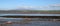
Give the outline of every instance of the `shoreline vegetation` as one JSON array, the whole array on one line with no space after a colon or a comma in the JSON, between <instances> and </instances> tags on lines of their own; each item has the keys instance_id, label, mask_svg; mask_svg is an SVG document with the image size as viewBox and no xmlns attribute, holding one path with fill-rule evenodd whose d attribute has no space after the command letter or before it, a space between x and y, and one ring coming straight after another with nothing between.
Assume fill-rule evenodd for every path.
<instances>
[{"instance_id":1,"label":"shoreline vegetation","mask_svg":"<svg viewBox=\"0 0 60 26\"><path fill-rule=\"evenodd\" d=\"M60 10L0 10L0 14L60 14Z\"/></svg>"}]
</instances>

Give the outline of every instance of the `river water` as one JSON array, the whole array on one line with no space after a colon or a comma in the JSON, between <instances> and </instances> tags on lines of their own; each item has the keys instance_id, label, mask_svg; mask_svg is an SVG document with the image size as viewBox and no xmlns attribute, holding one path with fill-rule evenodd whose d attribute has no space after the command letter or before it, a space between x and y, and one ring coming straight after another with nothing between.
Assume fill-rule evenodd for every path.
<instances>
[{"instance_id":1,"label":"river water","mask_svg":"<svg viewBox=\"0 0 60 26\"><path fill-rule=\"evenodd\" d=\"M53 22L43 21L45 22L39 21L31 21L31 22L24 24L11 24L7 26L60 26L60 22L56 21L58 22ZM25 19L22 18L10 18L0 17L0 23L5 23L1 21L10 21L14 22L15 21L20 21ZM60 16L60 14L51 14L50 17L51 15L56 16ZM39 15L38 13L37 17ZM6 15L6 14L5 13L5 15ZM25 15L26 15L26 14L25 13ZM42 15L42 14L41 13L41 15ZM47 15L48 15L48 14L47 13ZM1 14L1 16L2 16L2 15ZM36 16L36 15L35 14L35 16Z\"/></svg>"},{"instance_id":2,"label":"river water","mask_svg":"<svg viewBox=\"0 0 60 26\"><path fill-rule=\"evenodd\" d=\"M60 26L60 22L59 21L55 22L43 21L31 21L25 24L11 24L6 26ZM0 23L4 23L5 22L1 22L2 20L5 21L10 21L14 22L15 21L20 21L25 19L21 18L2 18L0 17L1 20L0 21Z\"/></svg>"},{"instance_id":3,"label":"river water","mask_svg":"<svg viewBox=\"0 0 60 26\"><path fill-rule=\"evenodd\" d=\"M10 24L7 25L3 25L6 26L60 26L60 22L47 22L35 21L31 21L31 22L24 24L12 24L8 25Z\"/></svg>"},{"instance_id":4,"label":"river water","mask_svg":"<svg viewBox=\"0 0 60 26\"><path fill-rule=\"evenodd\" d=\"M60 14L0 14L0 16L60 16Z\"/></svg>"}]
</instances>

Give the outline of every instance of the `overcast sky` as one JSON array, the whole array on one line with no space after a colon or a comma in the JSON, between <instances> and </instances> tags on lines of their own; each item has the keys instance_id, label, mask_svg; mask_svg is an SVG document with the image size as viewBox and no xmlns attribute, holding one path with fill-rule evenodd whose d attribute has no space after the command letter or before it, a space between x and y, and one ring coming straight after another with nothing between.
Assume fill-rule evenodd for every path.
<instances>
[{"instance_id":1,"label":"overcast sky","mask_svg":"<svg viewBox=\"0 0 60 26\"><path fill-rule=\"evenodd\" d=\"M0 0L0 10L5 10L18 9L30 9L43 10L60 10L60 0Z\"/></svg>"}]
</instances>

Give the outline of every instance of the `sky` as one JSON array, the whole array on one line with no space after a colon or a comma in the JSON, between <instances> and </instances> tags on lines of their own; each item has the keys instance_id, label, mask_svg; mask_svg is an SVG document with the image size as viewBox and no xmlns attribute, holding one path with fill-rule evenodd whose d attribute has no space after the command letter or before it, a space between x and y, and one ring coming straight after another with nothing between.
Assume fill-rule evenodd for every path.
<instances>
[{"instance_id":1,"label":"sky","mask_svg":"<svg viewBox=\"0 0 60 26\"><path fill-rule=\"evenodd\" d=\"M17 10L22 9L26 9L39 10L60 10L60 0L0 0L0 10L10 10L19 9Z\"/></svg>"}]
</instances>

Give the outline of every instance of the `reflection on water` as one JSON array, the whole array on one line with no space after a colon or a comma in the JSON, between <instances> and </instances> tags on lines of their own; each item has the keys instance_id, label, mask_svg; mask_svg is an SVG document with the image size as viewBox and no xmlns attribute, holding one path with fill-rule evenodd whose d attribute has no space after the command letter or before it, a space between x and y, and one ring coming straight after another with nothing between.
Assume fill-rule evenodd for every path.
<instances>
[{"instance_id":1,"label":"reflection on water","mask_svg":"<svg viewBox=\"0 0 60 26\"><path fill-rule=\"evenodd\" d=\"M60 22L52 22L44 21L46 22L43 21L31 21L25 24L13 24L15 23L11 24L2 24L4 26L60 26ZM3 23L6 21L13 21L11 22L23 20L25 19L21 18L1 18L3 19L0 18L1 19L0 22L1 23L1 20L5 20L2 22ZM35 19L36 20L39 18L34 18L33 20ZM41 18L41 20L42 20L42 19Z\"/></svg>"},{"instance_id":2,"label":"reflection on water","mask_svg":"<svg viewBox=\"0 0 60 26\"><path fill-rule=\"evenodd\" d=\"M8 25L10 24L4 24L6 25L2 24L5 26L5 25L10 26L60 26L60 22L59 21L57 22L50 22L46 21L46 20L50 20L49 19L45 19L39 18L35 18L31 20L45 20L45 21L41 22L43 21L31 21L25 24L12 24ZM25 19L23 18L10 18L0 17L0 24L6 22L6 21L10 21L14 22L17 21L17 22ZM56 14L54 15L59 15L60 17L60 14ZM53 14L52 13L52 15L53 15Z\"/></svg>"},{"instance_id":3,"label":"reflection on water","mask_svg":"<svg viewBox=\"0 0 60 26\"><path fill-rule=\"evenodd\" d=\"M60 22L44 22L36 21L32 21L26 24L9 24L11 25L8 24L3 25L5 26L60 26Z\"/></svg>"},{"instance_id":4,"label":"reflection on water","mask_svg":"<svg viewBox=\"0 0 60 26\"><path fill-rule=\"evenodd\" d=\"M15 21L20 21L25 19L21 18L10 18L0 17L0 21L10 21L14 22Z\"/></svg>"},{"instance_id":5,"label":"reflection on water","mask_svg":"<svg viewBox=\"0 0 60 26\"><path fill-rule=\"evenodd\" d=\"M0 14L0 16L9 16L7 15L12 16L60 16L60 14Z\"/></svg>"}]
</instances>

